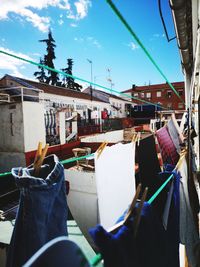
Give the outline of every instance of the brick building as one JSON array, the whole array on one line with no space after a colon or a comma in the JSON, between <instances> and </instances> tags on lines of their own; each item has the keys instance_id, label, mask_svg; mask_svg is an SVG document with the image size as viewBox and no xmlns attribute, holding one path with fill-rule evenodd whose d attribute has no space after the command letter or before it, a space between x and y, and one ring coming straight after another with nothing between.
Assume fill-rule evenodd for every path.
<instances>
[{"instance_id":1,"label":"brick building","mask_svg":"<svg viewBox=\"0 0 200 267\"><path fill-rule=\"evenodd\" d=\"M123 91L123 93L129 94L134 97L140 98L147 101L159 104L164 107L169 109L170 110L184 110L184 105L178 97L173 91L167 83L162 83L164 84L158 84L141 86L137 86L133 85L132 88L127 90ZM172 84L178 93L179 95L183 100L185 103L185 93L184 82L174 82ZM143 103L134 99L133 99L134 103L141 104Z\"/></svg>"}]
</instances>

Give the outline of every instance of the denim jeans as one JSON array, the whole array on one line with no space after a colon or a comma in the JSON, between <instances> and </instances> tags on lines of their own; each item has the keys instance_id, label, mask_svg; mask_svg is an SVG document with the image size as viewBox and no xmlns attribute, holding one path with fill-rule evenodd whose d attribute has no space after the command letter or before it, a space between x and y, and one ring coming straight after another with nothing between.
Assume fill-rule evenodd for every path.
<instances>
[{"instance_id":1,"label":"denim jeans","mask_svg":"<svg viewBox=\"0 0 200 267\"><path fill-rule=\"evenodd\" d=\"M64 168L59 162L57 156L51 155L44 159L44 164L40 171L38 177L34 177L33 165L27 168L13 168L12 173L15 179L17 185L20 189L20 200L19 207L8 253L6 267L20 267L39 249L47 242L59 236L67 236L67 213L68 211L66 197L66 190L64 178Z\"/></svg>"}]
</instances>

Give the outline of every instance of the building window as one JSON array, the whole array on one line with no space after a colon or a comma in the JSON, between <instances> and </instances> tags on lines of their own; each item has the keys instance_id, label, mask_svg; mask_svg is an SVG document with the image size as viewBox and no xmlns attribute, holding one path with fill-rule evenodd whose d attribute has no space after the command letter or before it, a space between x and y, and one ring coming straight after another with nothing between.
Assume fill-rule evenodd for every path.
<instances>
[{"instance_id":1,"label":"building window","mask_svg":"<svg viewBox=\"0 0 200 267\"><path fill-rule=\"evenodd\" d=\"M161 91L157 91L156 94L157 97L161 97Z\"/></svg>"},{"instance_id":2,"label":"building window","mask_svg":"<svg viewBox=\"0 0 200 267\"><path fill-rule=\"evenodd\" d=\"M179 109L183 109L184 107L183 103L178 103L178 107Z\"/></svg>"},{"instance_id":3,"label":"building window","mask_svg":"<svg viewBox=\"0 0 200 267\"><path fill-rule=\"evenodd\" d=\"M142 91L141 93L141 98L144 98L145 96L145 95Z\"/></svg>"},{"instance_id":4,"label":"building window","mask_svg":"<svg viewBox=\"0 0 200 267\"><path fill-rule=\"evenodd\" d=\"M146 95L147 98L151 98L151 92L147 92Z\"/></svg>"},{"instance_id":5,"label":"building window","mask_svg":"<svg viewBox=\"0 0 200 267\"><path fill-rule=\"evenodd\" d=\"M183 94L183 90L178 90L179 96L182 96Z\"/></svg>"},{"instance_id":6,"label":"building window","mask_svg":"<svg viewBox=\"0 0 200 267\"><path fill-rule=\"evenodd\" d=\"M167 91L167 97L170 98L172 97L172 92L171 91Z\"/></svg>"},{"instance_id":7,"label":"building window","mask_svg":"<svg viewBox=\"0 0 200 267\"><path fill-rule=\"evenodd\" d=\"M138 97L138 93L134 93L134 97Z\"/></svg>"}]
</instances>

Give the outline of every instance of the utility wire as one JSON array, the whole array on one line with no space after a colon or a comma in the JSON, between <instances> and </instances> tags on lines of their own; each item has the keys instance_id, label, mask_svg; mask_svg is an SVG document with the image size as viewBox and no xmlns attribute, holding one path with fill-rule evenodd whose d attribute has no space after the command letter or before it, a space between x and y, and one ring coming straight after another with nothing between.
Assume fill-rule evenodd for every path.
<instances>
[{"instance_id":1,"label":"utility wire","mask_svg":"<svg viewBox=\"0 0 200 267\"><path fill-rule=\"evenodd\" d=\"M111 0L106 0L107 2L110 6L114 12L118 17L122 23L123 23L126 28L134 38L139 45L143 50L147 56L153 64L158 71L168 84L170 87L181 101L185 106L185 104L183 100L178 93L171 83L169 81L158 65L152 57L151 55L142 43L138 37L126 21L119 11L116 7Z\"/></svg>"},{"instance_id":2,"label":"utility wire","mask_svg":"<svg viewBox=\"0 0 200 267\"><path fill-rule=\"evenodd\" d=\"M68 74L64 72L47 66L39 63L34 62L34 61L23 58L10 53L6 52L2 50L0 50L0 53L4 54L11 57L24 61L29 63L43 68L60 74L64 76L70 77L74 79L81 80L79 81L85 82L89 84L106 90L110 92L111 92L111 89L109 88L95 83L84 79L79 77ZM112 92L114 92L123 96L134 99L138 101L158 107L162 107L162 108L167 110L169 109L159 104L156 104L139 98L132 96L129 95L125 93L119 92L116 89L115 91L112 87Z\"/></svg>"}]
</instances>

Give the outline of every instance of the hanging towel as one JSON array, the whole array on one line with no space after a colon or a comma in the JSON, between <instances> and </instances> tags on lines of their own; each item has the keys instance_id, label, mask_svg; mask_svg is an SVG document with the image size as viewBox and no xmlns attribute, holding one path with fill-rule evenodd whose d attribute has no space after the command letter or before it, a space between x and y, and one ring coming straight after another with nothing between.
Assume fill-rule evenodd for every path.
<instances>
[{"instance_id":1,"label":"hanging towel","mask_svg":"<svg viewBox=\"0 0 200 267\"><path fill-rule=\"evenodd\" d=\"M120 217L120 216L131 202L133 197L135 193L135 172L134 168L135 162L135 143L122 144L120 143L109 147L105 147L98 159L97 156L97 152L95 155L95 160L96 180L98 199L99 210L100 222L106 229L115 224L116 218Z\"/></svg>"},{"instance_id":2,"label":"hanging towel","mask_svg":"<svg viewBox=\"0 0 200 267\"><path fill-rule=\"evenodd\" d=\"M64 179L64 168L55 155L51 155L44 159L44 166L41 170L39 177L34 177L32 165L27 168L13 168L12 173L15 179L16 183L20 190L20 202L18 211L12 236L7 258L7 267L20 267L40 248L51 239L63 235L67 235L67 213L66 190Z\"/></svg>"},{"instance_id":3,"label":"hanging towel","mask_svg":"<svg viewBox=\"0 0 200 267\"><path fill-rule=\"evenodd\" d=\"M168 163L174 165L178 162L179 158L179 156L177 152L173 142L170 136L166 126L164 126L156 132L156 134L159 145L160 148L163 161L165 164Z\"/></svg>"}]
</instances>

